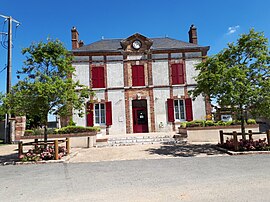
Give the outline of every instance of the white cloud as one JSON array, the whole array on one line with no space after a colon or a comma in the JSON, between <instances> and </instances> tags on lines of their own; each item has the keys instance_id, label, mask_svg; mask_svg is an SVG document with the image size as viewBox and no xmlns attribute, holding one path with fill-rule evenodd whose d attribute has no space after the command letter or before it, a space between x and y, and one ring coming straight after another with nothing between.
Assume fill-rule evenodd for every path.
<instances>
[{"instance_id":1,"label":"white cloud","mask_svg":"<svg viewBox=\"0 0 270 202\"><path fill-rule=\"evenodd\" d=\"M230 35L236 32L240 27L241 26L237 25L235 26L229 27L227 33L227 35Z\"/></svg>"}]
</instances>

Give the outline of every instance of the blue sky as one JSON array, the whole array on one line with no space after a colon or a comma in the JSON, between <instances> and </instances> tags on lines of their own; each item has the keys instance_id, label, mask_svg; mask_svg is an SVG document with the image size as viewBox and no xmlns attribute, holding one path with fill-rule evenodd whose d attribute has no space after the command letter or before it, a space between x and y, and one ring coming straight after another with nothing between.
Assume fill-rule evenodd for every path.
<instances>
[{"instance_id":1,"label":"blue sky","mask_svg":"<svg viewBox=\"0 0 270 202\"><path fill-rule=\"evenodd\" d=\"M184 41L188 41L188 30L191 24L195 24L198 29L198 40L200 45L207 45L211 46L209 55L215 54L225 47L228 42L235 41L240 34L248 32L250 28L254 27L256 31L264 31L266 37L270 37L270 17L269 13L270 5L270 1L266 0L258 0L254 1L244 0L231 0L221 1L207 0L203 1L195 0L191 1L169 0L138 0L134 1L126 0L113 1L105 0L96 1L84 0L48 0L44 1L28 0L18 1L0 0L0 14L11 16L22 23L16 30L14 25L13 34L14 42L13 54L12 85L17 82L16 75L16 71L22 67L25 58L21 53L22 48L27 47L33 42L46 41L47 37L60 40L65 44L66 48L71 49L71 35L70 31L73 26L77 27L81 39L87 44L91 43L102 38L125 38L137 32L149 37L160 37L167 36ZM0 91L5 92L6 87L6 71L1 71L6 66L7 50L0 45ZM0 18L0 32L7 31L7 23L5 23L3 18Z\"/></svg>"}]
</instances>

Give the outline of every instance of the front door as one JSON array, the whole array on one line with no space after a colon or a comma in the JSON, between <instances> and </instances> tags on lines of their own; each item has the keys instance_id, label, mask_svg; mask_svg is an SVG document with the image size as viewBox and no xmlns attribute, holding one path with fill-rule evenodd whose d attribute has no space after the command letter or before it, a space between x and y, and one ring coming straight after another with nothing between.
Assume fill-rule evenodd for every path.
<instances>
[{"instance_id":1,"label":"front door","mask_svg":"<svg viewBox=\"0 0 270 202\"><path fill-rule=\"evenodd\" d=\"M147 133L148 131L148 125L147 112L147 108L133 108L133 132L136 133Z\"/></svg>"}]
</instances>

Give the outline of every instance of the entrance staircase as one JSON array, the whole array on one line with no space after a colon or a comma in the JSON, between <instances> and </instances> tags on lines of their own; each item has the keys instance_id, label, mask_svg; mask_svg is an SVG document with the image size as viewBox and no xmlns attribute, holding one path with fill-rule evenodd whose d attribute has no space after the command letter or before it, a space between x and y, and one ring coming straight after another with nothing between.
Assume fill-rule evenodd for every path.
<instances>
[{"instance_id":1,"label":"entrance staircase","mask_svg":"<svg viewBox=\"0 0 270 202\"><path fill-rule=\"evenodd\" d=\"M153 144L162 143L166 144L183 143L187 143L186 138L182 137L178 135L175 135L175 132L168 132L164 133L160 132L156 132L154 133L137 133L121 135L108 135L108 136L97 139L97 147L108 146L125 146L134 145Z\"/></svg>"}]
</instances>

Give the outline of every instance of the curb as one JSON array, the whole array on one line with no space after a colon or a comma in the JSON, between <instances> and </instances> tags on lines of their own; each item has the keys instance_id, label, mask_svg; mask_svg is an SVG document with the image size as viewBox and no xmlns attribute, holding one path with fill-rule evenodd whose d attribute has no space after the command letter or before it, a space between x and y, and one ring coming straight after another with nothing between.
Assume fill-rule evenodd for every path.
<instances>
[{"instance_id":1,"label":"curb","mask_svg":"<svg viewBox=\"0 0 270 202\"><path fill-rule=\"evenodd\" d=\"M237 152L233 151L223 148L222 148L218 146L214 145L213 147L218 150L226 153L230 155L247 155L262 154L270 154L270 151L243 151Z\"/></svg>"}]
</instances>

